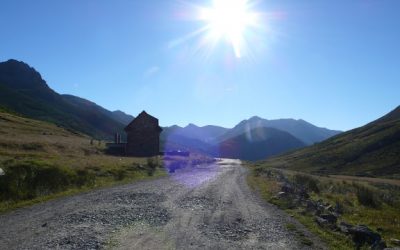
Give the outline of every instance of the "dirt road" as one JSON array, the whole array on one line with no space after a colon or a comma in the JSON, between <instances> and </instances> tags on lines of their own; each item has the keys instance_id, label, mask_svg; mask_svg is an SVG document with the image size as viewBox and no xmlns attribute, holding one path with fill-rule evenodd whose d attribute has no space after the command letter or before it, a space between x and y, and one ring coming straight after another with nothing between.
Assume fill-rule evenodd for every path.
<instances>
[{"instance_id":1,"label":"dirt road","mask_svg":"<svg viewBox=\"0 0 400 250\"><path fill-rule=\"evenodd\" d=\"M310 247L299 242L298 234L287 230L287 224L295 224L302 232L301 225L274 207L261 201L249 188L246 183L246 169L240 165L240 161L232 160L224 160L216 164L192 167L181 170L165 178L110 188L65 198L37 205L0 216L0 249L97 249L101 248L122 249L309 249ZM305 235L314 242L311 248L321 248L321 244L307 232L303 231Z\"/></svg>"}]
</instances>

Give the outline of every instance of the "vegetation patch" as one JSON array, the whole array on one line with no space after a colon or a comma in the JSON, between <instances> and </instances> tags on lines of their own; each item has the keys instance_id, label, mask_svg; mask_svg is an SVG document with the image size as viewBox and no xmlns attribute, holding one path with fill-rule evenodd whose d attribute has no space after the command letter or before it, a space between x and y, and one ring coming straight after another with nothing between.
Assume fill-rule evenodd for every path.
<instances>
[{"instance_id":1,"label":"vegetation patch","mask_svg":"<svg viewBox=\"0 0 400 250\"><path fill-rule=\"evenodd\" d=\"M388 184L380 184L364 181L352 181L324 176L319 176L253 165L248 180L249 185L258 192L267 201L278 206L297 219L312 232L319 236L333 249L350 249L367 247L376 247L373 249L382 249L385 242L388 247L396 246L393 242L400 238L400 186ZM296 231L295 225L287 224L287 230Z\"/></svg>"},{"instance_id":2,"label":"vegetation patch","mask_svg":"<svg viewBox=\"0 0 400 250\"><path fill-rule=\"evenodd\" d=\"M0 178L0 213L12 209L63 196L77 193L101 187L130 182L165 175L164 167L159 157L148 158L118 157L104 154L105 146L101 141L82 135L76 134L50 123L25 118L9 113L2 112L0 108L0 167L1 171Z\"/></svg>"}]
</instances>

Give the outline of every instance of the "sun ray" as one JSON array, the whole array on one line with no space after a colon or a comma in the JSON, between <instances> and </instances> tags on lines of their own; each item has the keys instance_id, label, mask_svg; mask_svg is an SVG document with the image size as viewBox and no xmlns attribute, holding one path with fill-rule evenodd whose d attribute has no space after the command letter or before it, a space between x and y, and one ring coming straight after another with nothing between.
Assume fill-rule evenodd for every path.
<instances>
[{"instance_id":1,"label":"sun ray","mask_svg":"<svg viewBox=\"0 0 400 250\"><path fill-rule=\"evenodd\" d=\"M192 21L203 22L204 26L188 34L169 43L169 48L188 42L192 40L198 41L192 51L197 55L204 54L206 58L210 57L214 49L222 48L219 44L227 44L231 49L232 53L236 58L251 57L255 54L253 50L257 49L252 41L259 41L260 37L263 32L265 22L261 18L266 17L263 13L254 11L255 6L261 1L258 0L210 0L209 6L200 6L183 2L184 7L190 15L185 15L185 17L191 16Z\"/></svg>"}]
</instances>

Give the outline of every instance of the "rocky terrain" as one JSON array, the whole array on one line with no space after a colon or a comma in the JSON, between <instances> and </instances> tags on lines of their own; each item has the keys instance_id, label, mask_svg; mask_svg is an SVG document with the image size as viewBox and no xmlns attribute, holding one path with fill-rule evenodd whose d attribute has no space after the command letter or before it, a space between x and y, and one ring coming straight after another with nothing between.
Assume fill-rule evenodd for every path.
<instances>
[{"instance_id":1,"label":"rocky terrain","mask_svg":"<svg viewBox=\"0 0 400 250\"><path fill-rule=\"evenodd\" d=\"M262 202L249 188L246 183L247 170L241 166L238 160L223 160L217 164L199 165L179 170L165 178L99 190L83 194L60 199L17 210L0 216L0 249L99 249L104 248L127 249L298 249L325 248L322 244L294 220L273 206ZM287 228L288 224L297 226L296 234ZM298 236L299 232L309 241L300 240Z\"/></svg>"}]
</instances>

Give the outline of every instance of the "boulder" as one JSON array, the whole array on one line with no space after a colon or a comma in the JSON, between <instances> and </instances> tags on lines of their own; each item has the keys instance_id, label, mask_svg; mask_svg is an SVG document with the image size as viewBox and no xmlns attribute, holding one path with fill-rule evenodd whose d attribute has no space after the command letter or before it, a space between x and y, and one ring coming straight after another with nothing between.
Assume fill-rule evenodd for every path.
<instances>
[{"instance_id":1,"label":"boulder","mask_svg":"<svg viewBox=\"0 0 400 250\"><path fill-rule=\"evenodd\" d=\"M325 219L318 216L316 216L315 219L316 222L319 226L324 227L328 227L330 223Z\"/></svg>"},{"instance_id":2,"label":"boulder","mask_svg":"<svg viewBox=\"0 0 400 250\"><path fill-rule=\"evenodd\" d=\"M325 214L323 214L319 215L319 217L327 221L331 224L336 224L337 220L337 216L333 214L329 213Z\"/></svg>"},{"instance_id":3,"label":"boulder","mask_svg":"<svg viewBox=\"0 0 400 250\"><path fill-rule=\"evenodd\" d=\"M5 173L3 169L1 167L0 170L0 176L6 175L5 174Z\"/></svg>"},{"instance_id":4,"label":"boulder","mask_svg":"<svg viewBox=\"0 0 400 250\"><path fill-rule=\"evenodd\" d=\"M384 242L379 234L373 231L366 226L364 225L359 225L352 227L349 230L349 235L350 233L353 237L353 241L356 245L357 249L366 244L371 246L371 249L378 250L384 249L386 246L385 242Z\"/></svg>"},{"instance_id":5,"label":"boulder","mask_svg":"<svg viewBox=\"0 0 400 250\"><path fill-rule=\"evenodd\" d=\"M350 229L354 226L345 222L341 222L339 225L339 230L343 233L347 235L350 234Z\"/></svg>"}]
</instances>

